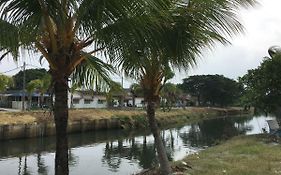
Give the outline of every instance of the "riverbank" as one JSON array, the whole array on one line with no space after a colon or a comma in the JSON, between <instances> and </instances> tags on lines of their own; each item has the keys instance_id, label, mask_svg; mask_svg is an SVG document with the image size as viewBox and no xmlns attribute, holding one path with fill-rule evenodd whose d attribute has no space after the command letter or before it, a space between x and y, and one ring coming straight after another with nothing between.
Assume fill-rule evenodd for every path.
<instances>
[{"instance_id":1,"label":"riverbank","mask_svg":"<svg viewBox=\"0 0 281 175\"><path fill-rule=\"evenodd\" d=\"M69 113L68 133L75 133L96 130L115 129L147 128L148 124L145 111L143 110L120 110L98 109L81 109L79 110L70 110ZM55 127L52 114L50 112L35 111L31 112L0 112L0 140L16 139L21 138L41 137L55 135ZM214 118L219 116L236 115L246 114L241 109L237 108L202 108L192 107L185 109L175 109L169 112L163 112L159 109L156 113L157 120L160 126L175 125L185 123L192 123L201 120Z\"/></svg>"},{"instance_id":2,"label":"riverbank","mask_svg":"<svg viewBox=\"0 0 281 175\"><path fill-rule=\"evenodd\" d=\"M281 174L281 158L280 139L279 143L274 141L269 135L253 135L251 136L239 136L232 139L222 144L205 150L193 155L186 157L184 160L176 162L174 166L174 170L183 173L181 174L200 175L220 174L235 175L262 175Z\"/></svg>"},{"instance_id":3,"label":"riverbank","mask_svg":"<svg viewBox=\"0 0 281 175\"><path fill-rule=\"evenodd\" d=\"M208 175L212 174L231 175L263 175L265 174L270 175L277 174L281 174L281 157L280 140L274 139L268 135L264 134L259 135L243 136L238 136L231 139L220 145L215 146L207 149L195 154L188 156L182 160L175 162L172 166L174 174L183 175ZM159 174L158 169L151 169L148 171L140 173L142 175L155 175Z\"/></svg>"}]
</instances>

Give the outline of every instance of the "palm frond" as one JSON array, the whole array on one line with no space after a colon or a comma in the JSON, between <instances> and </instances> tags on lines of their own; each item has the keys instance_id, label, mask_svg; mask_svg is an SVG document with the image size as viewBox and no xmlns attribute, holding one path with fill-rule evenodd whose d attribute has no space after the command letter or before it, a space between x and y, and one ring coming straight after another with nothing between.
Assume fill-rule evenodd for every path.
<instances>
[{"instance_id":1,"label":"palm frond","mask_svg":"<svg viewBox=\"0 0 281 175\"><path fill-rule=\"evenodd\" d=\"M19 29L15 26L5 21L1 20L0 21L0 50L2 51L1 60L2 60L6 55L11 54L16 60L18 56L18 50L20 45L19 36Z\"/></svg>"},{"instance_id":2,"label":"palm frond","mask_svg":"<svg viewBox=\"0 0 281 175\"><path fill-rule=\"evenodd\" d=\"M90 55L87 55L87 58L81 63L80 63L71 75L73 84L76 84L80 86L84 86L86 88L95 90L100 91L107 91L112 83L112 81L110 77L110 73L114 73L115 72L114 68L110 65L104 62L98 58L94 56ZM86 54L88 53L83 53Z\"/></svg>"},{"instance_id":3,"label":"palm frond","mask_svg":"<svg viewBox=\"0 0 281 175\"><path fill-rule=\"evenodd\" d=\"M196 64L198 58L204 49L212 48L217 42L224 44L228 44L230 43L227 38L243 31L243 27L239 21L238 16L238 11L240 7L247 7L255 4L255 0L246 0L242 2L241 0L189 0L188 3L177 3L170 7L169 14L170 14L171 20L165 22L160 20L160 28L154 25L152 20L147 20L142 29L143 33L138 33L138 35L143 37L141 41L137 38L133 30L127 30L126 33L117 33L112 41L107 40L109 47L107 48L115 48L116 50L113 49L111 61L124 69L128 76L137 77L142 72L147 71L153 67L157 66L161 69L165 70L165 67L172 67L180 69L188 69ZM157 14L152 13L149 15L157 15L152 18L156 19L158 18ZM108 30L109 27L103 30ZM151 26L150 28L145 26Z\"/></svg>"}]
</instances>

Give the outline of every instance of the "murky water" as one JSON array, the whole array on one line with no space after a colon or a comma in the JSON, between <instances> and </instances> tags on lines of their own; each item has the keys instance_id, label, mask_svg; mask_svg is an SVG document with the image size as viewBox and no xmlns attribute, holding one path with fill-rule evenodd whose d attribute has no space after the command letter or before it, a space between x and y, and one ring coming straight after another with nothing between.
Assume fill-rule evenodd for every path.
<instances>
[{"instance_id":1,"label":"murky water","mask_svg":"<svg viewBox=\"0 0 281 175\"><path fill-rule=\"evenodd\" d=\"M69 169L71 175L106 175L113 174L128 175L146 168L151 167L157 163L153 138L149 132L141 131L127 132L120 130L115 131L93 132L71 135L69 137ZM261 133L263 128L268 129L266 122L270 117L259 116L255 117L241 118L237 117L206 120L199 123L163 130L161 133L168 152L168 156L170 160L178 160L201 149L217 144L218 142L240 134L254 134ZM49 138L19 140L0 142L0 175L54 175L55 146L55 137L47 137Z\"/></svg>"}]
</instances>

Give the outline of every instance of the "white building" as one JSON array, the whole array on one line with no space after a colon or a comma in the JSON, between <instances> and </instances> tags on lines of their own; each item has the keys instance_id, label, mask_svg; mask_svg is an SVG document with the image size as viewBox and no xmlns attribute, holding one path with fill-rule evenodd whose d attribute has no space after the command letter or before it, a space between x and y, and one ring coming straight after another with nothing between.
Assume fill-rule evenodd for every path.
<instances>
[{"instance_id":1,"label":"white building","mask_svg":"<svg viewBox=\"0 0 281 175\"><path fill-rule=\"evenodd\" d=\"M89 90L79 90L72 93L74 94L69 93L68 98L68 107L71 108L107 108L108 106L106 95L105 93L99 93ZM135 99L135 107L144 107L144 98L142 97L137 97L133 98L130 93L129 93L124 96L123 97L124 103L124 107L133 107L133 99ZM115 104L111 107L120 107L122 96L116 94L112 96L113 104Z\"/></svg>"},{"instance_id":2,"label":"white building","mask_svg":"<svg viewBox=\"0 0 281 175\"><path fill-rule=\"evenodd\" d=\"M69 108L105 108L107 107L107 103L105 94L93 92L94 91L75 91L73 94L69 93L68 98L68 104Z\"/></svg>"}]
</instances>

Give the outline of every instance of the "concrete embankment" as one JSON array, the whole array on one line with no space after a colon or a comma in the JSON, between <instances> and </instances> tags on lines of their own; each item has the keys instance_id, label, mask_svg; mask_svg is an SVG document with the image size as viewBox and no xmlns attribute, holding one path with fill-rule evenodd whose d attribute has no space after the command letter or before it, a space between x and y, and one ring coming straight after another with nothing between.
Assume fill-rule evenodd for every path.
<instances>
[{"instance_id":1,"label":"concrete embankment","mask_svg":"<svg viewBox=\"0 0 281 175\"><path fill-rule=\"evenodd\" d=\"M99 130L116 129L148 128L148 123L144 111L131 111L109 110L104 109L102 110L78 110L70 111L70 117L68 125L68 133L75 133ZM0 140L17 139L39 137L43 137L55 135L55 126L52 115L43 117L43 112L30 113L5 113L6 118L7 116L11 120L0 123ZM161 126L173 125L185 123L190 123L205 119L214 118L219 116L236 115L246 114L244 112L238 109L206 108L190 108L185 110L180 109L169 112L165 112L157 111L156 115L158 123ZM28 115L27 120L23 120L25 115ZM19 122L14 122L20 118ZM1 113L0 115L0 121L1 119Z\"/></svg>"}]
</instances>

